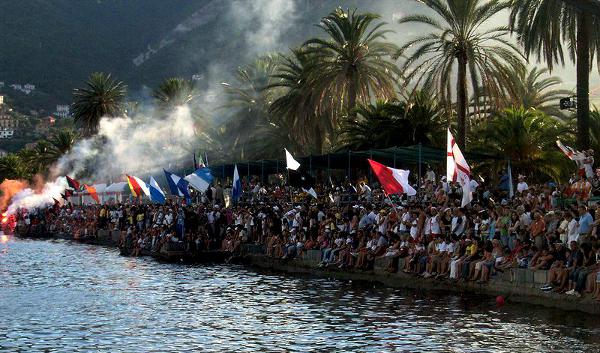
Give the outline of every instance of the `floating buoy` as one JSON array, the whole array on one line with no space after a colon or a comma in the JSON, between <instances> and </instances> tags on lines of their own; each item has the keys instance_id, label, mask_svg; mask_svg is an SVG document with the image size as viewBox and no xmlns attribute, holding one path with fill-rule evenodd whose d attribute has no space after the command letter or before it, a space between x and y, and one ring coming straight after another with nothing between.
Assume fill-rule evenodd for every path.
<instances>
[{"instance_id":1,"label":"floating buoy","mask_svg":"<svg viewBox=\"0 0 600 353\"><path fill-rule=\"evenodd\" d=\"M500 307L504 305L505 303L505 298L502 296L500 295L496 297L496 303L498 307Z\"/></svg>"}]
</instances>

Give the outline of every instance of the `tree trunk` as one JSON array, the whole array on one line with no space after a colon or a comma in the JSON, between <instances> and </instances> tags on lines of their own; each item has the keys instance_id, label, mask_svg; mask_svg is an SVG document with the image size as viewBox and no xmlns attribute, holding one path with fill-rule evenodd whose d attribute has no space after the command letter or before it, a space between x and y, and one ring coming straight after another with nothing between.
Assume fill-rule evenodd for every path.
<instances>
[{"instance_id":1,"label":"tree trunk","mask_svg":"<svg viewBox=\"0 0 600 353\"><path fill-rule=\"evenodd\" d=\"M577 145L579 149L588 149L590 144L589 133L589 86L590 64L590 36L591 20L588 14L579 12L577 22L577 37L576 60L577 97Z\"/></svg>"},{"instance_id":2,"label":"tree trunk","mask_svg":"<svg viewBox=\"0 0 600 353\"><path fill-rule=\"evenodd\" d=\"M457 121L458 125L457 142L460 149L464 152L465 150L465 142L466 138L465 136L466 128L467 98L467 84L466 80L467 64L467 59L466 54L462 53L458 55L457 89Z\"/></svg>"},{"instance_id":3,"label":"tree trunk","mask_svg":"<svg viewBox=\"0 0 600 353\"><path fill-rule=\"evenodd\" d=\"M321 155L322 154L323 146L323 138L319 124L314 124L314 136L313 134L314 142L314 149L317 155Z\"/></svg>"},{"instance_id":4,"label":"tree trunk","mask_svg":"<svg viewBox=\"0 0 600 353\"><path fill-rule=\"evenodd\" d=\"M348 78L349 82L348 87L348 104L346 108L347 110L347 116L350 117L354 117L355 115L353 111L356 106L356 95L357 97L356 88L356 72L352 70Z\"/></svg>"}]
</instances>

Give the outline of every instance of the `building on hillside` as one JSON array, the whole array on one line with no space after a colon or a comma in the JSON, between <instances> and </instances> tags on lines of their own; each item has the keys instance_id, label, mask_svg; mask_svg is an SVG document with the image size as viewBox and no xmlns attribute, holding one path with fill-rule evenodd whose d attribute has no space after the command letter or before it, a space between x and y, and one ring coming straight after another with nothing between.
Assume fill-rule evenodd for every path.
<instances>
[{"instance_id":1,"label":"building on hillside","mask_svg":"<svg viewBox=\"0 0 600 353\"><path fill-rule=\"evenodd\" d=\"M14 136L14 129L4 128L0 128L0 139L12 139Z\"/></svg>"},{"instance_id":2,"label":"building on hillside","mask_svg":"<svg viewBox=\"0 0 600 353\"><path fill-rule=\"evenodd\" d=\"M35 131L38 135L47 135L52 127L54 127L56 120L53 116L47 116L45 117L40 119L40 121L37 125L36 124Z\"/></svg>"},{"instance_id":3,"label":"building on hillside","mask_svg":"<svg viewBox=\"0 0 600 353\"><path fill-rule=\"evenodd\" d=\"M70 106L68 105L57 105L56 108L56 112L53 114L60 118L67 118L71 116L70 111Z\"/></svg>"}]
</instances>

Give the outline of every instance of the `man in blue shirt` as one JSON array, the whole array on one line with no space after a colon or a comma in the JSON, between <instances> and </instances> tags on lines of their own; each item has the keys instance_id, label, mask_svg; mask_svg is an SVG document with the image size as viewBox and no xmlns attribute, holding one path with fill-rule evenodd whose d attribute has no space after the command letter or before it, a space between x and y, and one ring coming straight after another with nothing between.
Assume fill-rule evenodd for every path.
<instances>
[{"instance_id":1,"label":"man in blue shirt","mask_svg":"<svg viewBox=\"0 0 600 353\"><path fill-rule=\"evenodd\" d=\"M592 229L592 226L594 221L591 215L588 211L586 206L582 205L579 208L579 212L580 218L578 223L579 225L578 231L579 235L579 243L587 242Z\"/></svg>"}]
</instances>

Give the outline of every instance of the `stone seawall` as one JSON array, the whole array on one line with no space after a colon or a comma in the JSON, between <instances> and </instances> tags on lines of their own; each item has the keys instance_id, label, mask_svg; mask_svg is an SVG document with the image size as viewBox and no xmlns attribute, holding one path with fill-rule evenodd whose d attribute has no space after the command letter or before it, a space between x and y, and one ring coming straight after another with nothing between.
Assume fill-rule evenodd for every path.
<instances>
[{"instance_id":1,"label":"stone seawall","mask_svg":"<svg viewBox=\"0 0 600 353\"><path fill-rule=\"evenodd\" d=\"M266 257L261 246L248 245L243 247L243 253L248 264L261 268L275 270L295 274L305 274L344 280L366 281L390 287L403 288L450 293L468 293L491 296L503 295L507 302L519 302L572 311L578 311L595 314L600 314L600 303L588 297L580 298L549 292L545 292L538 289L547 281L547 271L531 271L527 269L512 269L496 275L486 284L478 284L474 282L458 283L432 279L426 279L406 274L400 271L396 273L387 273L388 259L376 259L373 270L367 271L361 271L349 269L327 268L319 268L320 250L309 250L300 258L289 260L285 260ZM400 259L399 268L403 268L403 260Z\"/></svg>"}]
</instances>

